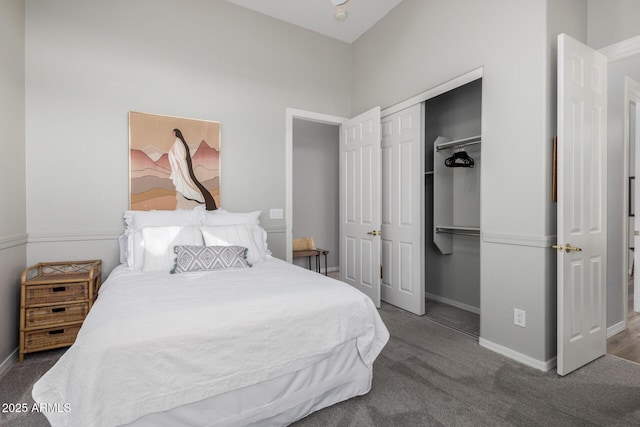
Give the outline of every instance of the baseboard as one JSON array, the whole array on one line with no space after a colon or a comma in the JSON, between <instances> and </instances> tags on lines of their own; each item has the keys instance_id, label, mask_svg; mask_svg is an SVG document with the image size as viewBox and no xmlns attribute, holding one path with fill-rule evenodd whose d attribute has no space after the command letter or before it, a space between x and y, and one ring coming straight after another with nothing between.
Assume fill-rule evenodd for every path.
<instances>
[{"instance_id":1,"label":"baseboard","mask_svg":"<svg viewBox=\"0 0 640 427\"><path fill-rule=\"evenodd\" d=\"M480 308L472 306L453 300L430 293L426 293L426 298L428 298L448 305L467 311L471 312L475 314L480 314Z\"/></svg>"},{"instance_id":2,"label":"baseboard","mask_svg":"<svg viewBox=\"0 0 640 427\"><path fill-rule=\"evenodd\" d=\"M626 322L622 321L618 323L611 326L607 328L607 338L609 338L625 330L626 328Z\"/></svg>"},{"instance_id":3,"label":"baseboard","mask_svg":"<svg viewBox=\"0 0 640 427\"><path fill-rule=\"evenodd\" d=\"M17 347L0 365L0 377L2 377L6 371L8 371L12 365L15 360L17 360L18 353L19 349Z\"/></svg>"},{"instance_id":4,"label":"baseboard","mask_svg":"<svg viewBox=\"0 0 640 427\"><path fill-rule=\"evenodd\" d=\"M553 358L547 361L540 361L531 357L505 347L482 338L479 338L479 344L483 347L493 351L516 361L541 371L546 372L554 368L557 363L556 357Z\"/></svg>"}]
</instances>

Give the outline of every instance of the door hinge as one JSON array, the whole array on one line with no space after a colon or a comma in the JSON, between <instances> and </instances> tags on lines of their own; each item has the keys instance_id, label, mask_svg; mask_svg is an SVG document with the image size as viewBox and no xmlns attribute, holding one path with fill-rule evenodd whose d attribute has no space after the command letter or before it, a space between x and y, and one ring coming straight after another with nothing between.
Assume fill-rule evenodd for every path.
<instances>
[{"instance_id":1,"label":"door hinge","mask_svg":"<svg viewBox=\"0 0 640 427\"><path fill-rule=\"evenodd\" d=\"M380 269L380 278L382 281L383 277L383 267L381 264Z\"/></svg>"}]
</instances>

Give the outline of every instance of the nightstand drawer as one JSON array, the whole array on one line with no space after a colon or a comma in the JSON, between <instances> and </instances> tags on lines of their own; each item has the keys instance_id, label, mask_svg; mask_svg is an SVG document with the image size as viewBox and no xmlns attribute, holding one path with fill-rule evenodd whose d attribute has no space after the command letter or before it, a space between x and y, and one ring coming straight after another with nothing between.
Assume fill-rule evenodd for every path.
<instances>
[{"instance_id":1,"label":"nightstand drawer","mask_svg":"<svg viewBox=\"0 0 640 427\"><path fill-rule=\"evenodd\" d=\"M80 324L63 327L57 327L25 332L25 337L24 341L25 345L25 352L34 351L43 348L52 348L72 345L82 324Z\"/></svg>"},{"instance_id":2,"label":"nightstand drawer","mask_svg":"<svg viewBox=\"0 0 640 427\"><path fill-rule=\"evenodd\" d=\"M61 303L69 301L88 300L88 282L77 282L75 283L60 283L29 286L26 289L26 305L50 304Z\"/></svg>"},{"instance_id":3,"label":"nightstand drawer","mask_svg":"<svg viewBox=\"0 0 640 427\"><path fill-rule=\"evenodd\" d=\"M31 308L26 309L25 314L25 327L30 328L41 326L46 326L55 324L77 322L82 322L86 316L89 310L89 303L81 303L79 304L69 304L60 306Z\"/></svg>"}]
</instances>

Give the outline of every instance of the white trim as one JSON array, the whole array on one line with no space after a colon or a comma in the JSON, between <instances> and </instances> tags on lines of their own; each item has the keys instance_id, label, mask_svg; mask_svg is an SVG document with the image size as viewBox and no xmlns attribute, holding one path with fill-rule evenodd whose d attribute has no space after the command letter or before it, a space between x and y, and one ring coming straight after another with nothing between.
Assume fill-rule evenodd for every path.
<instances>
[{"instance_id":1,"label":"white trim","mask_svg":"<svg viewBox=\"0 0 640 427\"><path fill-rule=\"evenodd\" d=\"M286 108L286 115L285 152L285 230L286 234L285 239L285 245L286 261L292 263L292 245L293 231L292 233L293 221L292 215L293 211L293 118L335 125L339 126L348 119L347 118L291 108Z\"/></svg>"},{"instance_id":2,"label":"white trim","mask_svg":"<svg viewBox=\"0 0 640 427\"><path fill-rule=\"evenodd\" d=\"M622 321L618 323L611 326L607 328L607 339L619 333L624 331L627 327L626 325L626 321Z\"/></svg>"},{"instance_id":3,"label":"white trim","mask_svg":"<svg viewBox=\"0 0 640 427\"><path fill-rule=\"evenodd\" d=\"M482 232L482 242L513 245L533 247L547 248L556 243L557 237L556 235L535 236L527 235L506 234L502 233Z\"/></svg>"},{"instance_id":4,"label":"white trim","mask_svg":"<svg viewBox=\"0 0 640 427\"><path fill-rule=\"evenodd\" d=\"M22 235L8 236L0 238L0 250L8 249L10 248L27 244L28 240L28 234L20 234Z\"/></svg>"},{"instance_id":5,"label":"white trim","mask_svg":"<svg viewBox=\"0 0 640 427\"><path fill-rule=\"evenodd\" d=\"M82 241L113 240L117 240L122 235L123 231L102 231L95 232L73 231L67 231L65 232L43 232L29 233L28 238L28 243L38 243L59 242Z\"/></svg>"},{"instance_id":6,"label":"white trim","mask_svg":"<svg viewBox=\"0 0 640 427\"><path fill-rule=\"evenodd\" d=\"M19 351L19 348L15 348L9 355L1 364L0 362L0 377L2 377L12 366L13 362L17 360L17 356Z\"/></svg>"},{"instance_id":7,"label":"white trim","mask_svg":"<svg viewBox=\"0 0 640 427\"><path fill-rule=\"evenodd\" d=\"M609 62L612 62L628 58L635 55L640 54L640 36L636 36L617 43L599 49L599 53L600 52L607 56Z\"/></svg>"},{"instance_id":8,"label":"white trim","mask_svg":"<svg viewBox=\"0 0 640 427\"><path fill-rule=\"evenodd\" d=\"M381 111L381 118L392 114L412 106L423 102L427 100L471 82L479 79L483 77L483 67L480 67L437 86L412 97L406 100L386 108Z\"/></svg>"},{"instance_id":9,"label":"white trim","mask_svg":"<svg viewBox=\"0 0 640 427\"><path fill-rule=\"evenodd\" d=\"M453 300L433 294L429 293L425 293L426 298L434 300L454 307L480 315L480 308L469 305Z\"/></svg>"},{"instance_id":10,"label":"white trim","mask_svg":"<svg viewBox=\"0 0 640 427\"><path fill-rule=\"evenodd\" d=\"M483 338L479 338L479 345L516 361L539 370L545 372L547 372L554 368L557 364L557 359L555 357L547 361L541 361L508 348L487 340Z\"/></svg>"},{"instance_id":11,"label":"white trim","mask_svg":"<svg viewBox=\"0 0 640 427\"><path fill-rule=\"evenodd\" d=\"M286 233L286 227L280 227L282 226L278 227L263 227L265 231L269 234L275 234L282 233Z\"/></svg>"}]
</instances>

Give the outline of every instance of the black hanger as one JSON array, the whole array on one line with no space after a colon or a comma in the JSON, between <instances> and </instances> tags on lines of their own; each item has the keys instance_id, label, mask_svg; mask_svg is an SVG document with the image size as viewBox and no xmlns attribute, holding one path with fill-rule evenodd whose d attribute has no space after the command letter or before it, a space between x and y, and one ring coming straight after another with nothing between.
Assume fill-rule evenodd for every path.
<instances>
[{"instance_id":1,"label":"black hanger","mask_svg":"<svg viewBox=\"0 0 640 427\"><path fill-rule=\"evenodd\" d=\"M475 162L467 153L463 148L458 151L454 151L453 155L445 160L445 166L450 167L465 167L470 168L474 167Z\"/></svg>"}]
</instances>

